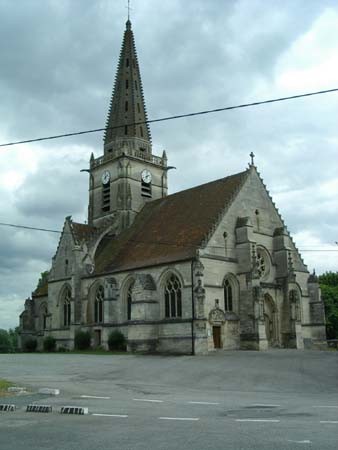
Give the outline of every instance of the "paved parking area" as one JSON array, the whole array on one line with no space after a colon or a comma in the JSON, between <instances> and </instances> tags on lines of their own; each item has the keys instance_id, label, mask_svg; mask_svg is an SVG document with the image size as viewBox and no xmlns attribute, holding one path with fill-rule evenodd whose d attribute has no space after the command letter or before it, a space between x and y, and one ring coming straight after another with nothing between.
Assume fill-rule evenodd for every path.
<instances>
[{"instance_id":1,"label":"paved parking area","mask_svg":"<svg viewBox=\"0 0 338 450\"><path fill-rule=\"evenodd\" d=\"M0 355L0 377L10 379L31 389L33 395L12 397L10 401L17 404L16 412L0 413L0 450L61 449L174 449L293 449L297 448L334 449L338 448L338 352L274 350L263 353L253 352L235 352L217 353L203 357L123 356L71 355L64 354ZM82 416L66 416L59 413L61 407L67 405L87 407L90 414ZM53 413L26 413L25 406L26 402L52 405ZM59 396L42 396L34 393L41 387L57 388L61 391Z\"/></svg>"}]
</instances>

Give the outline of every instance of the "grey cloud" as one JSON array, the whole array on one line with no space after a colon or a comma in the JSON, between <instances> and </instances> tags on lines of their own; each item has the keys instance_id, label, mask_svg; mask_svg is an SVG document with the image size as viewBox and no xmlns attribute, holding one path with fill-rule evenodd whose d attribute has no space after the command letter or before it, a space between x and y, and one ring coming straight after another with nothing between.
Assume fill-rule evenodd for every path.
<instances>
[{"instance_id":1,"label":"grey cloud","mask_svg":"<svg viewBox=\"0 0 338 450\"><path fill-rule=\"evenodd\" d=\"M87 174L80 173L80 169L84 169L88 167L88 161L85 157L64 156L51 154L50 157L46 156L40 164L39 172L27 176L24 182L16 191L16 199L14 204L20 214L28 218L37 217L52 222L68 215L77 214L82 214L83 218L85 217L86 206L87 202Z\"/></svg>"},{"instance_id":2,"label":"grey cloud","mask_svg":"<svg viewBox=\"0 0 338 450\"><path fill-rule=\"evenodd\" d=\"M282 93L274 91L280 61L299 37L308 31L327 7L338 8L335 1L303 1L263 2L256 0L243 0L228 2L197 0L144 1L134 0L132 18L149 116L152 118L257 100L257 86L267 86L267 96L273 97ZM103 0L23 1L1 0L0 5L1 22L0 39L2 66L0 78L0 133L13 140L104 126L126 17L125 2ZM165 147L170 162L178 169L169 173L170 193L243 170L247 165L250 151L254 151L258 167L291 231L308 230L324 239L338 235L334 208L326 207L327 196L319 189L325 181L336 178L337 107L336 100L318 98L168 122L151 126L154 145L159 153ZM97 155L102 154L102 133L43 143L38 150L46 149L46 157L40 160L36 173L28 176L15 194L4 199L5 191L0 192L1 220L49 228L61 228L65 215L73 214L75 220L84 221L88 198L86 174L80 174L79 169L87 167L91 150ZM13 299L12 320L16 322L18 295L24 298L34 289L40 272L48 267L56 246L56 236L33 233L19 234L0 229L0 271L1 275L0 318L7 316L8 299ZM83 153L62 160L58 153L68 145L70 155L73 145L83 146ZM322 259L317 263L323 271L326 267Z\"/></svg>"}]
</instances>

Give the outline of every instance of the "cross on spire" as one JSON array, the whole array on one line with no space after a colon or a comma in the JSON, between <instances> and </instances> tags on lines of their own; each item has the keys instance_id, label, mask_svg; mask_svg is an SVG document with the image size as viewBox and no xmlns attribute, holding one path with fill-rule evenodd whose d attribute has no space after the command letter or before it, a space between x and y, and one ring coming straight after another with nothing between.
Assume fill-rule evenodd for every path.
<instances>
[{"instance_id":1,"label":"cross on spire","mask_svg":"<svg viewBox=\"0 0 338 450\"><path fill-rule=\"evenodd\" d=\"M128 0L127 8L128 10L128 22L130 19L130 11L131 9L130 4L130 0Z\"/></svg>"},{"instance_id":2,"label":"cross on spire","mask_svg":"<svg viewBox=\"0 0 338 450\"><path fill-rule=\"evenodd\" d=\"M251 166L254 166L254 158L255 156L253 152L251 151L250 155L249 155L251 159Z\"/></svg>"}]
</instances>

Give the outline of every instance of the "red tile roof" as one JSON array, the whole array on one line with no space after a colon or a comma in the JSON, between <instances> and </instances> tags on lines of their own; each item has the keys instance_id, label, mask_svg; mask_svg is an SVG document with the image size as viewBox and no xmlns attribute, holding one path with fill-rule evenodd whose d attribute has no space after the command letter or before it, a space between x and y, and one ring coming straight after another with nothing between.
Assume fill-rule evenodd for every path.
<instances>
[{"instance_id":1,"label":"red tile roof","mask_svg":"<svg viewBox=\"0 0 338 450\"><path fill-rule=\"evenodd\" d=\"M181 260L192 259L195 255L197 250L225 209L231 202L246 178L249 170L165 197L148 203L137 216L132 226L117 237L106 237L106 245L100 245L95 256L95 273L106 273L162 264Z\"/></svg>"}]
</instances>

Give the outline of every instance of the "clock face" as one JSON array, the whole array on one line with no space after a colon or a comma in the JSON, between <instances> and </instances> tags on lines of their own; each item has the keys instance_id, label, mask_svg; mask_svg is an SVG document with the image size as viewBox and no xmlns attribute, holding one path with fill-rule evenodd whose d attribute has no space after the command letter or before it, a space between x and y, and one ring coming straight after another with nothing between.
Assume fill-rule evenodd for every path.
<instances>
[{"instance_id":1,"label":"clock face","mask_svg":"<svg viewBox=\"0 0 338 450\"><path fill-rule=\"evenodd\" d=\"M101 179L103 184L105 185L109 183L110 179L110 173L107 169L105 172L103 172Z\"/></svg>"},{"instance_id":2,"label":"clock face","mask_svg":"<svg viewBox=\"0 0 338 450\"><path fill-rule=\"evenodd\" d=\"M145 170L142 171L141 174L142 181L147 184L150 184L152 180L152 176L150 171L145 169Z\"/></svg>"}]
</instances>

